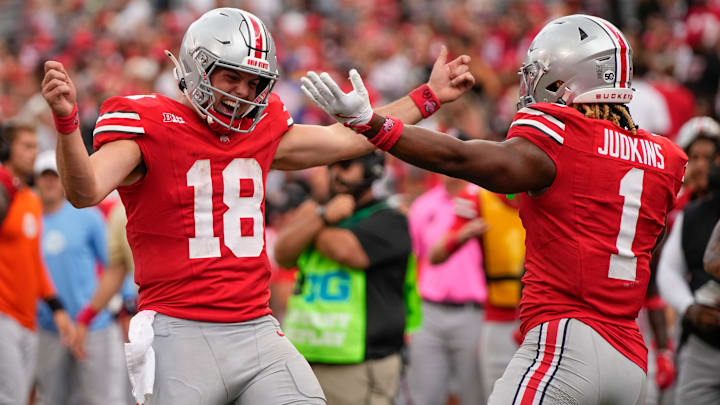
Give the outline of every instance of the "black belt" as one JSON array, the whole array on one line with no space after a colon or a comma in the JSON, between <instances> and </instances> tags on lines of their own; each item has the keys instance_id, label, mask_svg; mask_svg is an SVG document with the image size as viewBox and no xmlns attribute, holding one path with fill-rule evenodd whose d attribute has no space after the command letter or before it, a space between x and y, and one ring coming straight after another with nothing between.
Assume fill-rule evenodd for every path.
<instances>
[{"instance_id":1,"label":"black belt","mask_svg":"<svg viewBox=\"0 0 720 405\"><path fill-rule=\"evenodd\" d=\"M477 309L483 309L483 304L479 302L475 301L459 302L453 302L447 301L441 302L432 300L424 299L425 302L436 305L451 308L467 308L469 307Z\"/></svg>"}]
</instances>

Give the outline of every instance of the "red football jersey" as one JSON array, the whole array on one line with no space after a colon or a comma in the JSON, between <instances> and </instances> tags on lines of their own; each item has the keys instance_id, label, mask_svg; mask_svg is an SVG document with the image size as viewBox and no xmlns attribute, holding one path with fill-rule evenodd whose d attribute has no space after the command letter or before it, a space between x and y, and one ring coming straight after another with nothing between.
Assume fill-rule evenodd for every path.
<instances>
[{"instance_id":1,"label":"red football jersey","mask_svg":"<svg viewBox=\"0 0 720 405\"><path fill-rule=\"evenodd\" d=\"M641 130L635 135L605 120L590 119L571 107L545 103L536 103L519 111L514 118L508 137L523 137L544 150L556 165L556 177L551 187L539 196L522 195L520 214L526 232L526 271L520 307L523 334L542 322L563 318L576 318L592 327L620 352L645 369L647 352L635 320L644 300L650 274L649 263L652 250L664 226L667 213L673 208L675 197L681 185L687 158L682 150L666 138Z\"/></svg>"},{"instance_id":2,"label":"red football jersey","mask_svg":"<svg viewBox=\"0 0 720 405\"><path fill-rule=\"evenodd\" d=\"M260 121L251 133L223 136L212 131L193 109L177 101L158 94L141 96L113 97L103 103L94 132L95 150L106 143L121 139L132 139L139 145L147 171L143 179L133 185L117 187L128 215L127 234L135 262L135 280L139 287L139 309L151 309L170 316L201 321L236 322L252 319L270 313L268 284L271 273L264 240L264 184L281 137L293 123L279 98L272 94Z\"/></svg>"}]
</instances>

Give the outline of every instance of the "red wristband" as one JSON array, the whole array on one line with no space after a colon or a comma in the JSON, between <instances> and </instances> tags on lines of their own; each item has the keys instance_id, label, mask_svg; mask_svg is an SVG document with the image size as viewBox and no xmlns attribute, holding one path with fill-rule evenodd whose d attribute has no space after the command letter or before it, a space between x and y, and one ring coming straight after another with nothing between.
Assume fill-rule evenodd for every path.
<instances>
[{"instance_id":1,"label":"red wristband","mask_svg":"<svg viewBox=\"0 0 720 405\"><path fill-rule=\"evenodd\" d=\"M442 106L439 100L427 84L423 84L423 85L415 89L409 93L409 96L417 106L424 118L428 117L437 111Z\"/></svg>"},{"instance_id":2,"label":"red wristband","mask_svg":"<svg viewBox=\"0 0 720 405\"><path fill-rule=\"evenodd\" d=\"M78 108L77 103L75 103L72 111L69 115L61 117L56 115L53 111L53 116L57 132L63 134L69 134L76 130L79 126L79 119Z\"/></svg>"},{"instance_id":3,"label":"red wristband","mask_svg":"<svg viewBox=\"0 0 720 405\"><path fill-rule=\"evenodd\" d=\"M383 151L387 151L393 147L402 134L404 123L400 120L388 116L377 134L371 138L369 138L370 143L371 143Z\"/></svg>"},{"instance_id":4,"label":"red wristband","mask_svg":"<svg viewBox=\"0 0 720 405\"><path fill-rule=\"evenodd\" d=\"M452 253L459 248L460 244L458 240L458 236L456 231L451 231L447 234L447 238L444 245L445 249L448 254Z\"/></svg>"},{"instance_id":5,"label":"red wristband","mask_svg":"<svg viewBox=\"0 0 720 405\"><path fill-rule=\"evenodd\" d=\"M91 323L94 318L99 312L95 310L89 305L83 308L78 314L76 318L77 322L87 326Z\"/></svg>"}]
</instances>

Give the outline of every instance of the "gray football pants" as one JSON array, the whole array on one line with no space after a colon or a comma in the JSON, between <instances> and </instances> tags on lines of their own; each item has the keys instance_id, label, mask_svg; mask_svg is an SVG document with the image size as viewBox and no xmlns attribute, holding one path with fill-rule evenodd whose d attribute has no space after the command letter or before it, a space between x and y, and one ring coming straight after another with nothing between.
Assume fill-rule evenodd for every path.
<instances>
[{"instance_id":1,"label":"gray football pants","mask_svg":"<svg viewBox=\"0 0 720 405\"><path fill-rule=\"evenodd\" d=\"M413 405L436 405L446 403L452 378L456 389L455 394L463 404L481 404L485 403L482 387L478 357L480 333L483 326L484 310L473 306L455 307L440 305L424 301L422 306L423 320L421 328L412 336L409 346L409 365L407 371L408 391Z\"/></svg>"},{"instance_id":2,"label":"gray football pants","mask_svg":"<svg viewBox=\"0 0 720 405\"><path fill-rule=\"evenodd\" d=\"M509 365L501 379L496 382L488 403L490 405L638 405L643 404L646 379L645 371L618 351L589 326L575 319L562 319L543 323L530 330Z\"/></svg>"},{"instance_id":3,"label":"gray football pants","mask_svg":"<svg viewBox=\"0 0 720 405\"><path fill-rule=\"evenodd\" d=\"M322 390L308 363L283 334L277 320L269 315L245 322L233 323L221 323L201 322L175 318L158 313L153 321L154 339L152 346L155 352L156 366L153 393L147 405L240 405L325 404Z\"/></svg>"},{"instance_id":4,"label":"gray football pants","mask_svg":"<svg viewBox=\"0 0 720 405\"><path fill-rule=\"evenodd\" d=\"M14 405L27 403L36 366L37 334L21 325L14 319L0 312L0 405Z\"/></svg>"},{"instance_id":5,"label":"gray football pants","mask_svg":"<svg viewBox=\"0 0 720 405\"><path fill-rule=\"evenodd\" d=\"M678 376L676 392L676 404L684 405L697 404L720 404L720 351L704 342L692 334L680 351L678 361Z\"/></svg>"}]
</instances>

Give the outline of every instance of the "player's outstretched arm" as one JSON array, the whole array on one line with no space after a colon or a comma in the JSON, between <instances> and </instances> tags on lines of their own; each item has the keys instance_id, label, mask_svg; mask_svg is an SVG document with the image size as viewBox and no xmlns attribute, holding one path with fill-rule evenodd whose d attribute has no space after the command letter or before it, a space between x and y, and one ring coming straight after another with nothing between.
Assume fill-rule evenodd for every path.
<instances>
[{"instance_id":1,"label":"player's outstretched arm","mask_svg":"<svg viewBox=\"0 0 720 405\"><path fill-rule=\"evenodd\" d=\"M540 191L550 186L555 179L555 165L551 158L537 146L522 138L515 138L502 142L496 142L479 140L463 141L449 135L418 127L404 124L401 120L386 118L376 111L370 120L360 125L355 122L350 121L349 125L369 139L372 144L407 162L426 169L451 176L465 179L495 192L510 193L529 191ZM371 107L369 101L350 103L338 103L336 95L324 90L320 84L313 81L303 82L314 101L332 116L342 122L349 123L342 117L353 116L367 116L367 109ZM328 75L323 81L331 80ZM362 81L358 76L355 80Z\"/></svg>"},{"instance_id":2,"label":"player's outstretched arm","mask_svg":"<svg viewBox=\"0 0 720 405\"><path fill-rule=\"evenodd\" d=\"M45 65L45 73L42 83L42 93L54 115L57 133L57 162L59 172L68 200L78 208L97 204L119 185L136 180L139 176L129 176L142 164L142 156L139 148L135 142L125 140L108 143L90 158L87 152L80 134L76 99L77 95L75 87L62 64L55 61L47 61Z\"/></svg>"},{"instance_id":3,"label":"player's outstretched arm","mask_svg":"<svg viewBox=\"0 0 720 405\"><path fill-rule=\"evenodd\" d=\"M357 71L351 69L349 77L354 89L345 95L327 73L318 74L311 72L301 80L303 90L313 101L330 114L329 107L340 115L333 117L350 127L366 124L375 113L392 116L409 123L416 123L433 113L443 104L454 101L474 85L474 79L469 70L470 57L464 54L447 63L447 49L443 46L440 54L436 60L428 82L408 95L374 111L370 106L368 93ZM371 152L374 148L366 139L342 124L327 126L296 125L286 133L279 145L273 165L274 168L290 170L322 165L359 156ZM332 99L333 106L327 107L319 104L320 95L316 92L323 92L323 98ZM347 111L354 115L347 115L342 112ZM357 109L364 106L364 110Z\"/></svg>"},{"instance_id":4,"label":"player's outstretched arm","mask_svg":"<svg viewBox=\"0 0 720 405\"><path fill-rule=\"evenodd\" d=\"M550 186L554 180L556 168L551 158L537 146L523 138L514 138L501 142L479 140L461 141L449 135L414 126L404 126L396 143L389 149L390 153L404 161L425 169L464 179L495 192L504 193L514 193L528 191L540 191ZM378 129L383 127L385 118L377 115L371 125Z\"/></svg>"}]
</instances>

